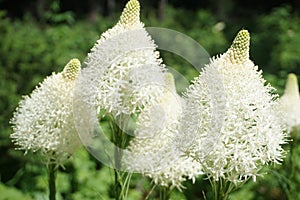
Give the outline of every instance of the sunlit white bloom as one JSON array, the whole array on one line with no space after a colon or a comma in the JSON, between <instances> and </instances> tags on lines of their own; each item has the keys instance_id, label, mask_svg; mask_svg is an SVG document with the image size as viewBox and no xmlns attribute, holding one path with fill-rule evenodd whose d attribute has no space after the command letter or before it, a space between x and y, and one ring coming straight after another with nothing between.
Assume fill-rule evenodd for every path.
<instances>
[{"instance_id":1,"label":"sunlit white bloom","mask_svg":"<svg viewBox=\"0 0 300 200\"><path fill-rule=\"evenodd\" d=\"M176 143L177 147L185 153L198 161L202 166L205 173L211 178L216 181L223 179L236 183L246 180L251 177L255 180L262 166L270 162L279 163L282 159L284 151L281 145L285 143L285 135L283 131L282 124L275 109L278 107L277 96L273 94L274 89L262 79L262 73L249 58L249 45L250 37L248 31L242 30L238 34L234 40L232 45L227 52L213 59L203 70L186 92L186 107L184 110L181 130L177 133Z\"/></svg>"},{"instance_id":2,"label":"sunlit white bloom","mask_svg":"<svg viewBox=\"0 0 300 200\"><path fill-rule=\"evenodd\" d=\"M112 28L103 33L89 54L84 65L88 66L93 73L100 74L95 81L97 92L96 100L99 107L116 116L122 114L133 114L148 103L156 100L163 90L161 88L163 77L162 71L164 70L159 54L156 50L156 46L150 36L149 36L139 18L140 6L138 0L130 0L124 9L118 23ZM95 88L91 88L93 91Z\"/></svg>"},{"instance_id":3,"label":"sunlit white bloom","mask_svg":"<svg viewBox=\"0 0 300 200\"><path fill-rule=\"evenodd\" d=\"M19 150L25 150L25 154L29 151L35 152L40 150L44 156L45 155L48 160L55 163L60 164L69 156L73 153L80 143L77 137L77 134L74 125L72 112L73 90L75 80L80 70L80 60L72 58L61 73L54 73L48 77L29 95L24 97L24 99L20 101L19 105L15 112L11 122L13 128L13 132L11 135L13 142L17 145Z\"/></svg>"},{"instance_id":4,"label":"sunlit white bloom","mask_svg":"<svg viewBox=\"0 0 300 200\"><path fill-rule=\"evenodd\" d=\"M289 74L288 77L284 93L282 97L280 99L280 108L282 112L280 116L282 117L282 119L287 126L287 129L290 131L295 128L300 128L300 103L299 90L297 76L294 74Z\"/></svg>"},{"instance_id":5,"label":"sunlit white bloom","mask_svg":"<svg viewBox=\"0 0 300 200\"><path fill-rule=\"evenodd\" d=\"M172 74L167 73L166 78L167 88L165 88L164 94L160 97L158 103L155 103L144 108L138 119L137 126L135 133L135 138L130 142L129 149L124 155L123 162L128 170L135 172L140 172L147 176L151 177L155 184L171 188L176 187L180 190L182 187L182 182L188 179L195 181L195 177L201 173L200 164L190 158L188 158L176 149L172 142L174 134L178 128L182 110L182 99L176 92L175 85Z\"/></svg>"}]
</instances>

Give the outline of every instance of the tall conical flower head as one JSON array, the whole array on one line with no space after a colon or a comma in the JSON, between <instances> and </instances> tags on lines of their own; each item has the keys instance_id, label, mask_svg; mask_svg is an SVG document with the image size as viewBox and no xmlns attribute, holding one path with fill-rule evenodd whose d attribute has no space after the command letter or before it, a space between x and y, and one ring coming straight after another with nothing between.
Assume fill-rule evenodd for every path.
<instances>
[{"instance_id":1,"label":"tall conical flower head","mask_svg":"<svg viewBox=\"0 0 300 200\"><path fill-rule=\"evenodd\" d=\"M277 96L273 94L273 88L262 79L262 74L249 58L249 43L250 39L248 31L242 30L238 34L229 50L222 55L212 59L211 61L203 70L186 92L186 106L184 110L182 121L181 128L177 135L176 144L183 152L197 160L202 166L205 173L212 179L217 181L221 178L236 183L242 181L246 181L250 176L255 180L263 164L271 162L279 163L282 159L284 151L281 146L285 141L285 135L283 131L282 124L277 114L276 109L279 103L275 100Z\"/></svg>"},{"instance_id":2,"label":"tall conical flower head","mask_svg":"<svg viewBox=\"0 0 300 200\"><path fill-rule=\"evenodd\" d=\"M71 59L62 72L57 74L55 73L48 77L29 95L24 97L24 99L20 101L19 105L15 112L11 122L13 128L13 132L11 135L13 142L17 145L19 150L25 150L25 153L32 150L32 152L41 151L47 160L61 165L63 161L73 153L80 143L77 137L77 134L74 125L72 112L73 90L75 80L80 70L80 61L77 59Z\"/></svg>"},{"instance_id":3,"label":"tall conical flower head","mask_svg":"<svg viewBox=\"0 0 300 200\"><path fill-rule=\"evenodd\" d=\"M160 97L158 102L148 106L143 110L139 116L135 133L135 138L131 141L127 151L124 153L123 161L128 171L139 172L153 179L153 182L158 185L172 188L177 187L180 191L183 187L182 182L188 179L195 181L195 177L202 173L200 164L190 158L184 157L173 144L172 141L174 134L178 128L182 110L182 99L176 92L173 74L167 73L165 75L167 86L162 96Z\"/></svg>"},{"instance_id":4,"label":"tall conical flower head","mask_svg":"<svg viewBox=\"0 0 300 200\"><path fill-rule=\"evenodd\" d=\"M159 60L159 54L156 50L156 46L149 36L139 18L140 6L138 0L130 0L125 7L118 23L112 28L103 33L89 54L85 64L87 66L94 70L92 73L100 74L97 79L98 95L97 101L101 108L114 115L125 114L131 114L143 107L150 101L156 100L162 91L158 85L162 84L164 67L160 58Z\"/></svg>"},{"instance_id":5,"label":"tall conical flower head","mask_svg":"<svg viewBox=\"0 0 300 200\"><path fill-rule=\"evenodd\" d=\"M300 128L300 104L299 89L297 77L296 75L292 73L288 75L288 77L284 93L282 97L280 99L280 108L282 113L280 115L287 126L288 131L292 131L295 127L296 129Z\"/></svg>"}]
</instances>

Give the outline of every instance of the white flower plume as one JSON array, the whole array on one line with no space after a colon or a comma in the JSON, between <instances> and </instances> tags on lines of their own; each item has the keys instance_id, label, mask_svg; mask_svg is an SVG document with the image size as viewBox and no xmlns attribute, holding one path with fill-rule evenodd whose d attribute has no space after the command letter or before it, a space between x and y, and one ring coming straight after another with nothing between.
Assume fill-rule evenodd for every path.
<instances>
[{"instance_id":1,"label":"white flower plume","mask_svg":"<svg viewBox=\"0 0 300 200\"><path fill-rule=\"evenodd\" d=\"M167 73L165 74L167 86L162 96L160 97L158 102L147 106L141 113L138 119L137 126L135 133L135 138L130 143L128 151L124 153L123 162L129 171L140 172L149 177L153 180L155 184L171 188L176 187L180 190L183 189L182 182L188 179L195 181L195 177L201 174L200 164L190 158L184 157L182 153L178 151L172 142L174 134L178 128L180 119L182 112L182 99L176 92L173 74Z\"/></svg>"},{"instance_id":2,"label":"white flower plume","mask_svg":"<svg viewBox=\"0 0 300 200\"><path fill-rule=\"evenodd\" d=\"M144 107L148 103L155 101L162 91L161 86L163 84L163 75L164 67L157 51L156 46L150 36L149 36L139 18L140 6L138 0L130 0L123 11L119 21L114 27L103 33L89 54L84 65L89 67L92 74L99 74L94 83L95 87L90 90L97 90L97 95L96 100L99 107L116 116L122 114L132 114Z\"/></svg>"},{"instance_id":3,"label":"white flower plume","mask_svg":"<svg viewBox=\"0 0 300 200\"><path fill-rule=\"evenodd\" d=\"M282 113L281 114L282 119L287 126L288 131L292 131L292 129L300 127L300 102L299 89L297 77L296 75L292 73L288 75L288 77L284 93L282 97L280 99L280 108Z\"/></svg>"},{"instance_id":4,"label":"white flower plume","mask_svg":"<svg viewBox=\"0 0 300 200\"><path fill-rule=\"evenodd\" d=\"M10 122L13 128L13 132L11 135L13 142L17 145L19 150L25 150L25 154L29 151L41 151L48 161L54 162L60 165L69 156L73 153L80 143L75 129L72 112L73 90L75 80L80 70L80 61L77 59L72 59L64 68L63 72L57 74L55 73L48 77L41 83L36 88L29 96L25 96L24 99L19 102L19 105L15 112L13 117Z\"/></svg>"},{"instance_id":5,"label":"white flower plume","mask_svg":"<svg viewBox=\"0 0 300 200\"><path fill-rule=\"evenodd\" d=\"M207 65L186 92L186 107L184 110L181 129L177 135L176 144L181 150L198 161L202 166L205 173L211 178L217 181L221 178L235 183L246 180L251 177L255 180L258 175L262 165L272 162L279 163L282 159L284 151L281 146L285 141L286 136L283 131L282 124L278 117L276 109L279 103L275 100L277 96L273 94L273 89L262 77L262 73L249 58L249 45L250 37L248 31L242 29L234 40L232 45L226 53L211 60L210 64Z\"/></svg>"}]
</instances>

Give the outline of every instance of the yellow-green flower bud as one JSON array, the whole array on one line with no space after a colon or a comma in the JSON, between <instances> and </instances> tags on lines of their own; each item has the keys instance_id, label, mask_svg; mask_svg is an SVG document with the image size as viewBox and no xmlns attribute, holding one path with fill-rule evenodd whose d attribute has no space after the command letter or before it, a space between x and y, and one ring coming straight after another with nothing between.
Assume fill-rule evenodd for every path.
<instances>
[{"instance_id":1,"label":"yellow-green flower bud","mask_svg":"<svg viewBox=\"0 0 300 200\"><path fill-rule=\"evenodd\" d=\"M132 25L140 22L140 5L138 1L139 0L130 0L126 5L120 17L120 19L119 23L123 24L124 25Z\"/></svg>"},{"instance_id":2,"label":"yellow-green flower bud","mask_svg":"<svg viewBox=\"0 0 300 200\"><path fill-rule=\"evenodd\" d=\"M63 77L70 80L75 80L81 68L81 64L79 60L77 59L71 59L64 68L64 69L62 73Z\"/></svg>"},{"instance_id":3,"label":"yellow-green flower bud","mask_svg":"<svg viewBox=\"0 0 300 200\"><path fill-rule=\"evenodd\" d=\"M230 62L238 64L243 63L247 60L249 59L249 55L250 37L249 32L246 30L241 30L237 35L234 40L229 50L228 51Z\"/></svg>"}]
</instances>

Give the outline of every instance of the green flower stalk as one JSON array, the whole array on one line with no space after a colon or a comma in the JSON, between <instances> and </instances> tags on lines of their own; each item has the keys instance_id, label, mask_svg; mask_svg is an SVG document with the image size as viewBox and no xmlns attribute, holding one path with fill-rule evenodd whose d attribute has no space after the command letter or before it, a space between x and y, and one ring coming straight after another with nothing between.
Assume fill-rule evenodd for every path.
<instances>
[{"instance_id":1,"label":"green flower stalk","mask_svg":"<svg viewBox=\"0 0 300 200\"><path fill-rule=\"evenodd\" d=\"M214 199L228 199L230 192L251 178L255 181L258 176L261 176L260 169L265 165L272 163L281 163L285 152L281 145L286 143L286 135L284 131L284 126L278 116L278 105L277 96L273 94L274 89L262 78L262 73L249 58L249 54L250 36L248 30L241 30L237 35L228 51L221 55L211 59L211 61L202 71L199 76L188 89L186 93L186 108L184 111L180 130L175 141L178 148L188 156L193 158L200 163L204 172L209 179L212 185L214 193Z\"/></svg>"},{"instance_id":2,"label":"green flower stalk","mask_svg":"<svg viewBox=\"0 0 300 200\"><path fill-rule=\"evenodd\" d=\"M37 86L35 90L29 95L24 97L20 102L10 122L12 124L13 132L11 136L13 142L17 147L18 150L24 150L25 154L30 151L35 152L39 152L45 160L49 173L49 180L50 198L51 200L55 199L55 176L58 166L63 164L74 152L80 144L75 127L73 119L73 108L72 104L73 100L73 90L76 78L81 68L80 60L76 59L72 59L64 68L64 70L58 74L54 73Z\"/></svg>"}]
</instances>

